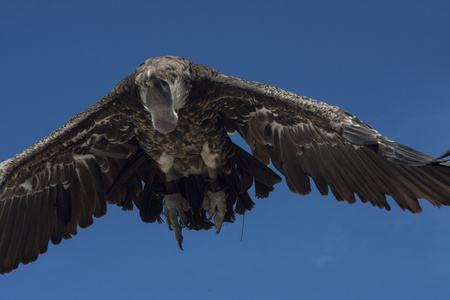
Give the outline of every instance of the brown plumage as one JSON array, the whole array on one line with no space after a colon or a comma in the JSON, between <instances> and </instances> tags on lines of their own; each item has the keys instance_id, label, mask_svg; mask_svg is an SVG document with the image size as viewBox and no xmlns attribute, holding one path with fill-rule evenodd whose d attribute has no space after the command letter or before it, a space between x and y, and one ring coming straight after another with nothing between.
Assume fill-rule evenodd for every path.
<instances>
[{"instance_id":1,"label":"brown plumage","mask_svg":"<svg viewBox=\"0 0 450 300\"><path fill-rule=\"evenodd\" d=\"M93 223L93 217L101 217L106 213L107 203L119 205L125 210L137 207L144 222L162 222L162 213L181 247L181 228L200 230L215 227L219 232L223 222L233 222L236 213L243 214L255 205L247 192L254 183L256 197L267 197L281 178L266 166L271 162L284 177L291 192L305 195L311 191L310 177L324 196L330 190L337 200L354 203L357 195L363 202L369 202L378 207L390 209L384 195L391 195L400 207L415 213L421 211L418 198L426 199L436 206L450 205L450 162L429 156L395 142L379 134L354 116L339 108L267 85L226 76L213 69L181 58L168 56L150 59L137 68L136 72L123 80L104 98L72 119L52 134L0 165L0 273L10 272L18 266L36 260L39 254L46 252L49 240L56 244L76 234L78 226L85 228ZM249 154L231 141L228 134L238 132L248 144L253 155Z\"/></svg>"}]
</instances>

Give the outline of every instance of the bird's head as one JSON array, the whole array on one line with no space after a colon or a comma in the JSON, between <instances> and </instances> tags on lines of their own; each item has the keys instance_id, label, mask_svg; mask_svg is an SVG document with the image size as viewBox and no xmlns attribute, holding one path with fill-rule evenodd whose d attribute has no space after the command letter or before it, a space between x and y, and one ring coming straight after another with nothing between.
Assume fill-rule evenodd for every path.
<instances>
[{"instance_id":1,"label":"bird's head","mask_svg":"<svg viewBox=\"0 0 450 300\"><path fill-rule=\"evenodd\" d=\"M138 88L140 99L144 108L151 114L153 126L158 132L165 133L171 132L175 129L178 119L177 111L184 107L191 88L190 79L190 71L191 61L179 57L169 56L149 59L139 66L136 71L135 83Z\"/></svg>"}]
</instances>

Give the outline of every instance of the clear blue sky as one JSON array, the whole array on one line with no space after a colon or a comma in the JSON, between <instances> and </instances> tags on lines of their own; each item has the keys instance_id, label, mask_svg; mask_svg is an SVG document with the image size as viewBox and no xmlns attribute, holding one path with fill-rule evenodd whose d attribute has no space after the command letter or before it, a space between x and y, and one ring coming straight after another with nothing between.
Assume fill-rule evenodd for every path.
<instances>
[{"instance_id":1,"label":"clear blue sky","mask_svg":"<svg viewBox=\"0 0 450 300\"><path fill-rule=\"evenodd\" d=\"M450 71L450 1L281 1L247 1L179 1L4 1L0 9L0 161L7 159L53 131L74 115L97 101L147 58L169 54L181 56L215 68L223 73L269 84L339 106L354 114L386 136L437 157L449 149ZM396 299L444 298L450 294L450 208L437 209L422 201L425 213L415 216L394 206L390 213L360 202L351 206L320 195L316 190L306 197L290 194L282 182L269 199L258 200L254 210L246 215L243 241L241 242L242 217L224 227L218 236L213 232L185 232L184 252L179 250L174 237L165 224L143 224L137 212L123 212L114 206L108 206L108 214L70 240L49 248L37 261L0 278L0 296L4 299L123 299L127 298L268 299L276 297L287 299Z\"/></svg>"}]
</instances>

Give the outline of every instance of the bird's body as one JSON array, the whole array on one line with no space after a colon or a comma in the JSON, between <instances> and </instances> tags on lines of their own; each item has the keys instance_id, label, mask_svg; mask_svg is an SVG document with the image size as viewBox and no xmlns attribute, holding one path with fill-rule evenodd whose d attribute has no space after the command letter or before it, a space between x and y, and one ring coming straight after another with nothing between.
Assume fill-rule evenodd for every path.
<instances>
[{"instance_id":1,"label":"bird's body","mask_svg":"<svg viewBox=\"0 0 450 300\"><path fill-rule=\"evenodd\" d=\"M327 194L329 187L338 201L356 202L355 196L378 207L390 209L385 195L391 195L402 209L420 213L419 197L426 199L436 206L450 205L450 162L423 154L386 138L344 110L306 97L293 94L268 85L247 81L224 75L211 68L178 57L166 56L147 60L100 101L73 118L52 134L14 157L0 164L0 273L9 272L20 264L35 261L40 253L44 253L50 240L55 244L76 234L78 226L85 228L93 223L92 216L99 217L106 213L106 203L116 204L127 210L137 207L144 222L160 222L163 213L181 248L182 227L197 230L215 228L218 233L224 222L233 222L236 213L242 214L255 205L247 193L254 184L256 197L267 197L281 178L267 166L271 162L284 176L291 191L303 195L311 192L310 177L322 194ZM232 142L228 134L238 132L251 148L252 156Z\"/></svg>"}]
</instances>

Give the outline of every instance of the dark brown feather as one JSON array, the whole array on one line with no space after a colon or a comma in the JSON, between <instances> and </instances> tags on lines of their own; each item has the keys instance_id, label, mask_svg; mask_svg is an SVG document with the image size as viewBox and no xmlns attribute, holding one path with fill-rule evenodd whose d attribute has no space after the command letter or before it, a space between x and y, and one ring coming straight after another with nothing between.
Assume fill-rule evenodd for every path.
<instances>
[{"instance_id":1,"label":"dark brown feather","mask_svg":"<svg viewBox=\"0 0 450 300\"><path fill-rule=\"evenodd\" d=\"M308 176L312 178L321 194L327 195L329 187L337 200L355 203L355 193L364 202L370 202L376 206L391 209L384 195L391 195L401 208L420 213L419 198L427 199L434 205L450 205L450 162L424 154L386 138L349 113L334 106L305 97L296 95L264 84L247 81L220 74L212 78L214 88L221 91L220 104L226 118L227 127L233 128L241 134L259 160L268 165L267 151L274 166L285 176L289 188L295 193L305 194L309 192Z\"/></svg>"}]
</instances>

